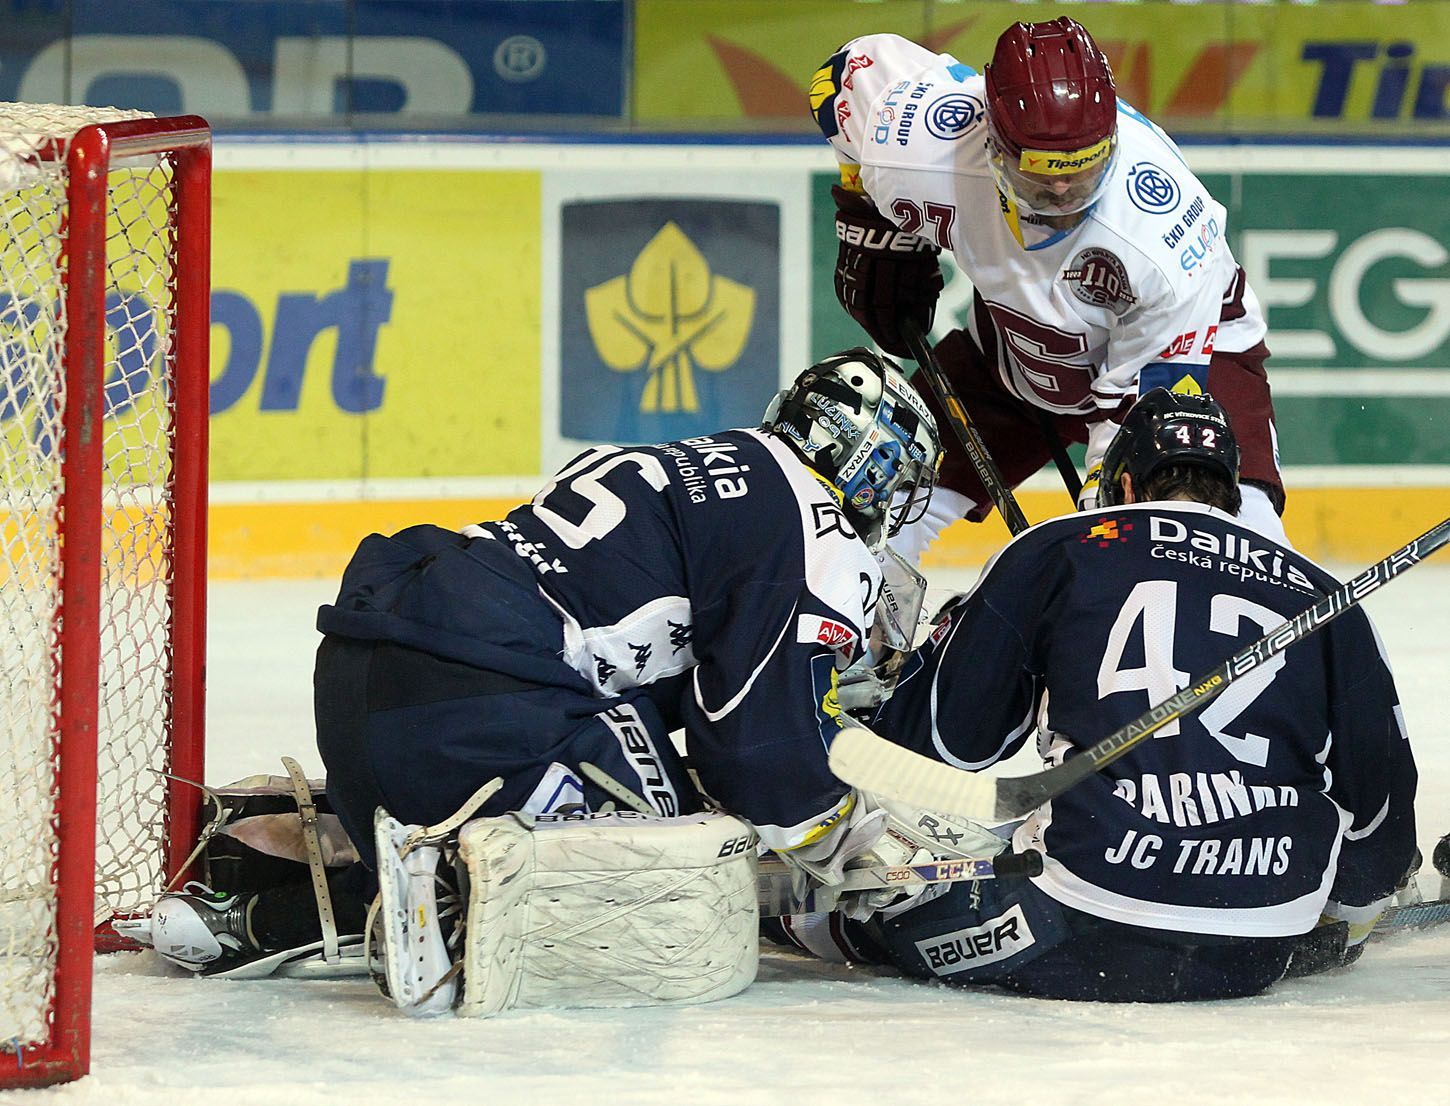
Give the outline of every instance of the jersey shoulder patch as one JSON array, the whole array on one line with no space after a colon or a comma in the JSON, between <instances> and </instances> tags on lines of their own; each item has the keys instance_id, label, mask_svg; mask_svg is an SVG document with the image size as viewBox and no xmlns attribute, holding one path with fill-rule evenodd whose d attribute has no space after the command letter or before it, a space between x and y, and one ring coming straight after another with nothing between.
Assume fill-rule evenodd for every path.
<instances>
[{"instance_id":1,"label":"jersey shoulder patch","mask_svg":"<svg viewBox=\"0 0 1450 1106\"><path fill-rule=\"evenodd\" d=\"M908 147L916 156L907 155L907 160L950 162L956 156L962 142L985 133L986 110L981 77L958 80L951 75L953 65L933 68L913 78L896 81L875 101L865 127L863 156L867 159L887 157L888 152L898 159Z\"/></svg>"},{"instance_id":2,"label":"jersey shoulder patch","mask_svg":"<svg viewBox=\"0 0 1450 1106\"><path fill-rule=\"evenodd\" d=\"M1177 149L1150 124L1146 127L1120 127L1120 147L1113 181L1093 212L1097 224L1129 244L1171 287L1187 289L1209 271L1221 271L1231 260L1226 238L1226 212L1183 161Z\"/></svg>"},{"instance_id":3,"label":"jersey shoulder patch","mask_svg":"<svg viewBox=\"0 0 1450 1106\"><path fill-rule=\"evenodd\" d=\"M858 620L860 626L865 626L865 612L870 609L880 589L881 568L850 522L833 487L816 476L784 443L768 434L759 435L776 457L794 494L804 552L805 589L831 609ZM799 635L810 634L810 641L824 640L819 634L830 636L837 632L829 626L803 623L798 627Z\"/></svg>"}]
</instances>

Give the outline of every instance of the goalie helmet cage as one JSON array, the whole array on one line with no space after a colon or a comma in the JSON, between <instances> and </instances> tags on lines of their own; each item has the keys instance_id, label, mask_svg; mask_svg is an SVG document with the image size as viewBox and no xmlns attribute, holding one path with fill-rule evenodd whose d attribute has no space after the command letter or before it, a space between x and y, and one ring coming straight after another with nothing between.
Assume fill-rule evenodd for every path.
<instances>
[{"instance_id":1,"label":"goalie helmet cage","mask_svg":"<svg viewBox=\"0 0 1450 1106\"><path fill-rule=\"evenodd\" d=\"M93 952L121 946L107 919L142 912L186 862L198 834L201 801L191 782L202 778L209 309L211 136L205 120L94 108L0 103L0 465L5 471L0 513L0 978L0 1086L38 1085L78 1078L89 1069Z\"/></svg>"}]
</instances>

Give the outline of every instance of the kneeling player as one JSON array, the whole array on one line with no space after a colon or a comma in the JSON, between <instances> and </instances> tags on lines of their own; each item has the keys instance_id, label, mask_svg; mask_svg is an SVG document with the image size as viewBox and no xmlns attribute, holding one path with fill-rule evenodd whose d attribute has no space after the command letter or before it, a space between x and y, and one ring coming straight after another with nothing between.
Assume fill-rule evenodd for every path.
<instances>
[{"instance_id":1,"label":"kneeling player","mask_svg":"<svg viewBox=\"0 0 1450 1106\"><path fill-rule=\"evenodd\" d=\"M1006 831L1016 849L1041 851L1045 869L1030 881L969 884L839 930L852 952L928 978L999 986L1033 995L1107 1001L1211 999L1256 994L1283 976L1349 962L1413 863L1415 770L1389 668L1368 617L1356 606L1330 625ZM978 770L1014 754L1034 733L1045 764L1057 764L1115 730L1339 586L1315 564L1236 522L1238 450L1221 408L1208 397L1180 396L1158 389L1138 401L1107 451L1098 511L1043 523L1019 536L988 565L973 591L946 604L926 645L906 664L895 694L876 716L875 727L901 745L965 769ZM807 923L799 943L823 947Z\"/></svg>"},{"instance_id":2,"label":"kneeling player","mask_svg":"<svg viewBox=\"0 0 1450 1106\"><path fill-rule=\"evenodd\" d=\"M907 574L886 547L886 539L926 509L941 449L932 416L895 365L857 348L813 365L771 403L762 426L656 445L589 449L505 520L449 531L429 525L365 539L346 570L337 602L321 609L316 681L317 742L328 769L328 797L365 865L392 860L375 853L374 813L381 808L409 827L448 823L489 780L501 781L472 814L598 812L611 797L580 766L589 763L638 794L659 819L688 816L706 809L669 737L682 727L693 768L712 803L747 822L763 843L819 882L830 883L884 835L884 816L829 772L826 749L840 725L837 678L860 657L874 631L886 646L909 647L921 595L883 594L885 566ZM163 903L173 947L206 949L207 963L223 967L313 933L278 934L265 900L192 894ZM393 841L402 864L418 850Z\"/></svg>"}]
</instances>

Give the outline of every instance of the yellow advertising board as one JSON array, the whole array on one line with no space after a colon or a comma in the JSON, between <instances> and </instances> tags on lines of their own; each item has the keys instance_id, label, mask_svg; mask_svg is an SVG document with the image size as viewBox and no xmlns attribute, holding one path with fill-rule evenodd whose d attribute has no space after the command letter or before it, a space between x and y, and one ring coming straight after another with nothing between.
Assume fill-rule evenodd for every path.
<instances>
[{"instance_id":1,"label":"yellow advertising board","mask_svg":"<svg viewBox=\"0 0 1450 1106\"><path fill-rule=\"evenodd\" d=\"M1086 25L1113 62L1122 97L1172 130L1243 131L1450 133L1450 1L1418 0L1415 4L1196 4L1149 3L1074 5L1065 10ZM979 69L990 58L996 38L1011 22L1053 19L1065 12L1061 4L895 0L866 4L821 0L637 0L636 109L644 124L756 121L757 126L808 128L804 90L810 75L826 56L852 37L875 32L896 32Z\"/></svg>"},{"instance_id":2,"label":"yellow advertising board","mask_svg":"<svg viewBox=\"0 0 1450 1106\"><path fill-rule=\"evenodd\" d=\"M539 401L540 175L536 170L476 172L358 167L320 170L225 170L215 179L212 357L212 480L333 480L509 474L539 469Z\"/></svg>"}]
</instances>

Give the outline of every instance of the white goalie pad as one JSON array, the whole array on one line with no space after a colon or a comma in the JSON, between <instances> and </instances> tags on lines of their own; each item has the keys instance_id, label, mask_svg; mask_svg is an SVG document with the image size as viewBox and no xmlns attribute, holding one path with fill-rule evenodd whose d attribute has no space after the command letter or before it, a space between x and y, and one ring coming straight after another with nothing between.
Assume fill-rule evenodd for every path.
<instances>
[{"instance_id":1,"label":"white goalie pad","mask_svg":"<svg viewBox=\"0 0 1450 1106\"><path fill-rule=\"evenodd\" d=\"M467 868L470 886L465 939L464 994L457 1013L464 1016L487 1016L513 1008L641 1006L706 1002L739 993L755 979L758 956L758 914L755 874L756 835L745 822L719 813L664 817L625 812L577 815L512 815L468 821L459 835L460 856Z\"/></svg>"},{"instance_id":2,"label":"white goalie pad","mask_svg":"<svg viewBox=\"0 0 1450 1106\"><path fill-rule=\"evenodd\" d=\"M378 863L379 895L368 923L377 935L375 945L381 961L380 986L397 1007L410 1016L425 1017L447 1013L457 998L457 982L449 942L443 928L447 908L450 931L457 927L456 902L446 907L440 902L438 874L442 857L439 845L414 839L419 827L403 825L380 808L375 812L374 829Z\"/></svg>"}]
</instances>

